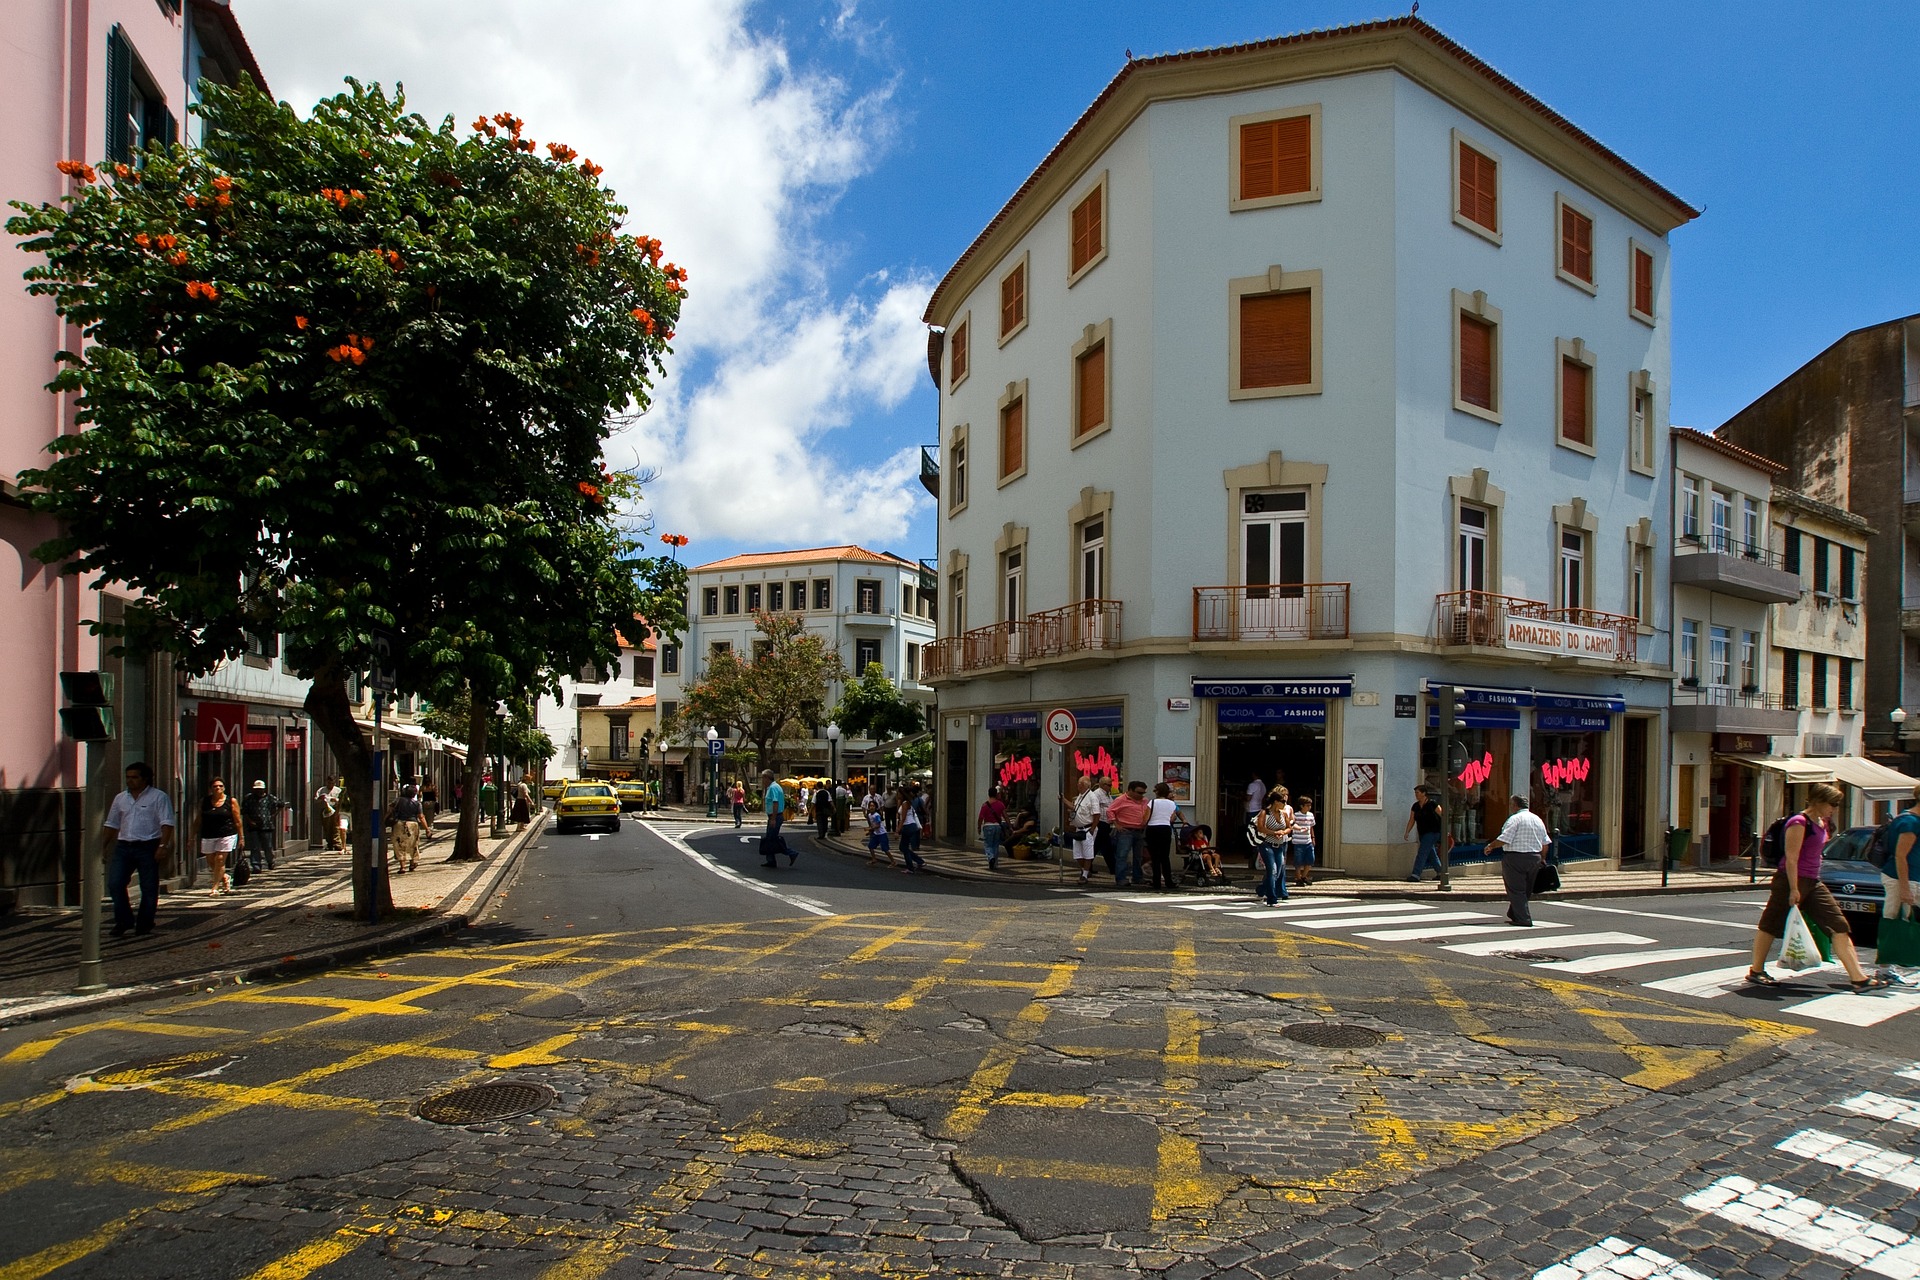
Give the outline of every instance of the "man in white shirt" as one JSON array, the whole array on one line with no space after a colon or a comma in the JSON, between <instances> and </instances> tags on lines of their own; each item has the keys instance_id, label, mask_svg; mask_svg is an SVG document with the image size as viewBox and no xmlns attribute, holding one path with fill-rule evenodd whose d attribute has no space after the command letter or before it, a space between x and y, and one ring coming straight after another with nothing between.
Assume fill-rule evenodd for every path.
<instances>
[{"instance_id":1,"label":"man in white shirt","mask_svg":"<svg viewBox=\"0 0 1920 1280\"><path fill-rule=\"evenodd\" d=\"M1509 902L1508 920L1519 927L1533 927L1529 905L1532 887L1550 838L1544 823L1530 810L1526 796L1512 795L1511 800L1512 813L1495 839L1486 845L1487 853L1499 849L1502 854L1502 875Z\"/></svg>"},{"instance_id":2,"label":"man in white shirt","mask_svg":"<svg viewBox=\"0 0 1920 1280\"><path fill-rule=\"evenodd\" d=\"M1265 809L1268 787L1262 778L1256 773L1246 787L1245 796L1245 820L1242 825L1243 832L1250 830L1252 823ZM1250 867L1256 866L1260 855L1259 845L1246 835L1248 863Z\"/></svg>"},{"instance_id":3,"label":"man in white shirt","mask_svg":"<svg viewBox=\"0 0 1920 1280\"><path fill-rule=\"evenodd\" d=\"M142 935L153 932L158 892L158 856L171 851L177 821L170 796L152 785L152 768L144 762L136 762L126 769L126 789L114 797L103 825L103 854L109 856L108 888L114 904L115 923L110 936L122 937L131 929ZM137 918L130 901L129 883L137 872L142 896Z\"/></svg>"}]
</instances>

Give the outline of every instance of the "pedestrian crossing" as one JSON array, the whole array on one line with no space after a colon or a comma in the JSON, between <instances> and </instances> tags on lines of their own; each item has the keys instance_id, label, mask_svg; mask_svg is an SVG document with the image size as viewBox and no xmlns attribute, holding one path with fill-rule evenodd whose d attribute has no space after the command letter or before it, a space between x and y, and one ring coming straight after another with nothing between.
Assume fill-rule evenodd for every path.
<instances>
[{"instance_id":1,"label":"pedestrian crossing","mask_svg":"<svg viewBox=\"0 0 1920 1280\"><path fill-rule=\"evenodd\" d=\"M1864 1194L1881 1185L1920 1193L1920 1159L1863 1137L1850 1137L1811 1127L1798 1130L1774 1144L1771 1150L1802 1163L1782 1166L1777 1183L1743 1175L1720 1176L1678 1198L1681 1205L1703 1217L1737 1227L1757 1238L1756 1251L1777 1241L1824 1260L1830 1273L1836 1266L1852 1269L1849 1274L1920 1280L1920 1238L1842 1205L1806 1196L1784 1184L1808 1170L1827 1188L1835 1184L1825 1171L1837 1170ZM1611 1236L1535 1273L1534 1280L1718 1280L1647 1243ZM1889 1138L1904 1141L1909 1135L1898 1130L1920 1128L1920 1101L1870 1090L1829 1104L1827 1109L1873 1121L1896 1130ZM1920 1082L1920 1067L1898 1072L1898 1079ZM1716 1247L1722 1255L1737 1245L1728 1238Z\"/></svg>"},{"instance_id":2,"label":"pedestrian crossing","mask_svg":"<svg viewBox=\"0 0 1920 1280\"><path fill-rule=\"evenodd\" d=\"M1121 898L1127 903L1255 921L1290 930L1344 935L1376 942L1434 944L1442 951L1479 958L1508 957L1557 974L1617 974L1649 990L1697 999L1720 999L1746 987L1749 968L1745 946L1660 946L1656 938L1608 925L1628 925L1625 917L1743 927L1726 921L1614 908L1577 922L1601 927L1582 929L1564 922L1537 918L1532 927L1515 926L1505 918L1501 904L1475 905L1328 895L1298 896L1270 907L1240 892L1178 895L1141 894ZM1769 1014L1785 1013L1848 1026L1869 1027L1920 1008L1920 987L1900 986L1864 994L1830 990L1845 974L1836 961L1796 973L1781 973ZM1552 910L1589 904L1537 903Z\"/></svg>"}]
</instances>

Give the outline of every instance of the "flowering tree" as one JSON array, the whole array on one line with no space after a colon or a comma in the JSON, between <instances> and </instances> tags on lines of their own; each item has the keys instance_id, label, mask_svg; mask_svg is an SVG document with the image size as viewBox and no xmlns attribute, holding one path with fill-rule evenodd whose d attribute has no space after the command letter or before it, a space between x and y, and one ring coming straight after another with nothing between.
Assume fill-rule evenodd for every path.
<instances>
[{"instance_id":1,"label":"flowering tree","mask_svg":"<svg viewBox=\"0 0 1920 1280\"><path fill-rule=\"evenodd\" d=\"M607 494L620 488L599 461L615 413L646 406L680 311L686 272L662 259L659 241L624 232L625 210L599 181L600 168L557 142L540 149L511 115L435 127L378 88L351 84L304 119L252 89L208 87L205 146L148 150L140 168L63 163L73 187L59 203L20 209L7 225L39 259L26 276L86 336L83 350L62 353L53 391L75 395L79 431L52 442L53 462L21 478L64 531L36 555L134 590L123 624L97 627L130 651L165 650L196 672L242 652L246 634L282 634L289 664L313 679L306 707L345 769L356 812L371 808L370 744L352 718L346 680L369 668L375 631L392 633L402 688L473 707L471 759L484 755L486 715L498 698L528 694L552 672L613 659L616 627L632 627L649 570ZM371 869L368 824L354 823L355 895L361 907L386 895Z\"/></svg>"}]
</instances>

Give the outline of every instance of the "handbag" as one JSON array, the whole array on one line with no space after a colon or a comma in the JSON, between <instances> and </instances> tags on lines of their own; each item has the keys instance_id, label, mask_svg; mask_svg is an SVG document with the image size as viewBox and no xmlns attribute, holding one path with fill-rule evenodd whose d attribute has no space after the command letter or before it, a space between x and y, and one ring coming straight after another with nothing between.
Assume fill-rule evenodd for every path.
<instances>
[{"instance_id":1,"label":"handbag","mask_svg":"<svg viewBox=\"0 0 1920 1280\"><path fill-rule=\"evenodd\" d=\"M1911 908L1903 908L1897 916L1882 918L1879 924L1876 961L1880 965L1920 966L1920 920L1914 919Z\"/></svg>"},{"instance_id":2,"label":"handbag","mask_svg":"<svg viewBox=\"0 0 1920 1280\"><path fill-rule=\"evenodd\" d=\"M1543 861L1534 878L1531 890L1531 896L1537 896L1556 891L1562 886L1557 867L1554 863Z\"/></svg>"}]
</instances>

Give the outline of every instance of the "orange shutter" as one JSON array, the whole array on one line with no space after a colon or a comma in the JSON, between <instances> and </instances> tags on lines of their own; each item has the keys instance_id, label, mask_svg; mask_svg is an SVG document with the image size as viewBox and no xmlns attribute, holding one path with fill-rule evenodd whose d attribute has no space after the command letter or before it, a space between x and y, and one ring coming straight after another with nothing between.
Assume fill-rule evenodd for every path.
<instances>
[{"instance_id":1,"label":"orange shutter","mask_svg":"<svg viewBox=\"0 0 1920 1280\"><path fill-rule=\"evenodd\" d=\"M1311 117L1305 115L1243 125L1240 134L1240 200L1250 200L1311 191L1312 182L1311 145Z\"/></svg>"},{"instance_id":2,"label":"orange shutter","mask_svg":"<svg viewBox=\"0 0 1920 1280\"><path fill-rule=\"evenodd\" d=\"M1568 274L1588 283L1592 283L1592 221L1574 209L1563 205L1562 212L1562 269Z\"/></svg>"},{"instance_id":3,"label":"orange shutter","mask_svg":"<svg viewBox=\"0 0 1920 1280\"><path fill-rule=\"evenodd\" d=\"M1277 193L1275 166L1275 133L1271 121L1242 125L1240 133L1240 199L1245 200L1265 198Z\"/></svg>"},{"instance_id":4,"label":"orange shutter","mask_svg":"<svg viewBox=\"0 0 1920 1280\"><path fill-rule=\"evenodd\" d=\"M1312 381L1312 320L1310 291L1300 290L1281 293L1245 295L1240 300L1241 341L1240 362L1240 386L1246 388L1306 385Z\"/></svg>"},{"instance_id":5,"label":"orange shutter","mask_svg":"<svg viewBox=\"0 0 1920 1280\"><path fill-rule=\"evenodd\" d=\"M1493 326L1475 317L1462 312L1459 317L1460 380L1460 400L1490 411L1494 410L1492 368Z\"/></svg>"},{"instance_id":6,"label":"orange shutter","mask_svg":"<svg viewBox=\"0 0 1920 1280\"><path fill-rule=\"evenodd\" d=\"M950 346L950 385L957 383L967 375L968 367L968 325L963 323L953 331Z\"/></svg>"},{"instance_id":7,"label":"orange shutter","mask_svg":"<svg viewBox=\"0 0 1920 1280\"><path fill-rule=\"evenodd\" d=\"M1080 357L1077 363L1078 384L1076 437L1097 429L1106 424L1106 349L1103 341Z\"/></svg>"},{"instance_id":8,"label":"orange shutter","mask_svg":"<svg viewBox=\"0 0 1920 1280\"><path fill-rule=\"evenodd\" d=\"M1591 445L1588 415L1588 392L1591 373L1589 367L1563 358L1562 375L1561 435L1565 440L1582 445Z\"/></svg>"},{"instance_id":9,"label":"orange shutter","mask_svg":"<svg viewBox=\"0 0 1920 1280\"><path fill-rule=\"evenodd\" d=\"M1017 399L1001 410L1000 473L1002 479L1018 472L1024 467L1024 399Z\"/></svg>"},{"instance_id":10,"label":"orange shutter","mask_svg":"<svg viewBox=\"0 0 1920 1280\"><path fill-rule=\"evenodd\" d=\"M1651 254L1636 248L1633 252L1633 273L1634 309L1642 315L1653 316L1653 259Z\"/></svg>"},{"instance_id":11,"label":"orange shutter","mask_svg":"<svg viewBox=\"0 0 1920 1280\"><path fill-rule=\"evenodd\" d=\"M1462 142L1459 147L1459 210L1462 216L1492 231L1498 232L1497 181L1497 162Z\"/></svg>"},{"instance_id":12,"label":"orange shutter","mask_svg":"<svg viewBox=\"0 0 1920 1280\"><path fill-rule=\"evenodd\" d=\"M1097 186L1071 213L1071 253L1070 272L1077 273L1096 257L1103 247L1102 190Z\"/></svg>"},{"instance_id":13,"label":"orange shutter","mask_svg":"<svg viewBox=\"0 0 1920 1280\"><path fill-rule=\"evenodd\" d=\"M1001 290L1001 334L1003 338L1019 326L1025 317L1024 262L1003 280Z\"/></svg>"}]
</instances>

